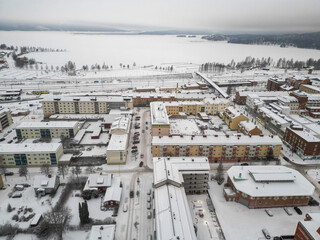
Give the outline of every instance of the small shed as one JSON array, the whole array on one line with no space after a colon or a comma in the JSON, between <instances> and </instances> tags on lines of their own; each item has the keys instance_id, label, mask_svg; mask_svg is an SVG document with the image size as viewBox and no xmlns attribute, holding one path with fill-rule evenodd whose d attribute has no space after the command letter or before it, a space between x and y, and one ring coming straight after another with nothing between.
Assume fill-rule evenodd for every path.
<instances>
[{"instance_id":1,"label":"small shed","mask_svg":"<svg viewBox=\"0 0 320 240\"><path fill-rule=\"evenodd\" d=\"M33 186L35 193L36 197L40 197L45 195L48 194L56 192L60 184L60 180L59 176L53 175L44 176L40 175L42 176L35 176L33 184Z\"/></svg>"}]
</instances>

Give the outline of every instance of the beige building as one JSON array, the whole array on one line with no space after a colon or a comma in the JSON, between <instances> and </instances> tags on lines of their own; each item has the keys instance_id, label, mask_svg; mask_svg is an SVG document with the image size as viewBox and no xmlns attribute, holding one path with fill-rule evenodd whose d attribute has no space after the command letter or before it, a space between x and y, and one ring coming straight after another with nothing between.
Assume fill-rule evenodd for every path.
<instances>
[{"instance_id":1,"label":"beige building","mask_svg":"<svg viewBox=\"0 0 320 240\"><path fill-rule=\"evenodd\" d=\"M109 113L110 109L133 109L132 97L112 96L108 97L99 97L101 98L93 97L56 97L52 98L52 97L42 101L42 106L44 117L49 117L54 114L105 114Z\"/></svg>"},{"instance_id":2,"label":"beige building","mask_svg":"<svg viewBox=\"0 0 320 240\"><path fill-rule=\"evenodd\" d=\"M34 138L59 138L62 136L64 136L68 138L74 138L77 133L79 129L78 128L78 123L74 121L70 122L66 121L56 121L54 122L24 122L19 125L16 129L17 138L19 139Z\"/></svg>"},{"instance_id":3,"label":"beige building","mask_svg":"<svg viewBox=\"0 0 320 240\"><path fill-rule=\"evenodd\" d=\"M116 117L111 125L110 130L110 134L129 134L130 130L131 122L131 117L118 117L117 119Z\"/></svg>"},{"instance_id":4,"label":"beige building","mask_svg":"<svg viewBox=\"0 0 320 240\"><path fill-rule=\"evenodd\" d=\"M128 141L129 139L128 134L123 134L119 135L117 134L113 134L110 139L106 154L106 155L107 164L125 164L127 159L127 155Z\"/></svg>"},{"instance_id":5,"label":"beige building","mask_svg":"<svg viewBox=\"0 0 320 240\"><path fill-rule=\"evenodd\" d=\"M11 111L8 109L3 109L1 110L0 111L0 132L2 132L4 128L5 128L11 125L13 122L11 114Z\"/></svg>"},{"instance_id":6,"label":"beige building","mask_svg":"<svg viewBox=\"0 0 320 240\"><path fill-rule=\"evenodd\" d=\"M168 116L165 105L163 102L151 102L150 105L151 120L152 128L152 136L168 136L170 132L170 125Z\"/></svg>"},{"instance_id":7,"label":"beige building","mask_svg":"<svg viewBox=\"0 0 320 240\"><path fill-rule=\"evenodd\" d=\"M232 103L230 100L223 98L217 98L213 99L211 98L207 98L203 100L205 107L205 113L209 115L215 115L219 113L219 112L223 112L225 108L226 108L232 105Z\"/></svg>"},{"instance_id":8,"label":"beige building","mask_svg":"<svg viewBox=\"0 0 320 240\"><path fill-rule=\"evenodd\" d=\"M316 86L305 84L301 84L299 90L302 91L303 91L310 94L319 94L320 92L320 88Z\"/></svg>"},{"instance_id":9,"label":"beige building","mask_svg":"<svg viewBox=\"0 0 320 240\"><path fill-rule=\"evenodd\" d=\"M279 98L278 96L278 101L279 105L287 107L291 108L290 109L290 114L300 114L299 103L298 99L292 96L280 96Z\"/></svg>"},{"instance_id":10,"label":"beige building","mask_svg":"<svg viewBox=\"0 0 320 240\"><path fill-rule=\"evenodd\" d=\"M153 157L165 157L169 156L176 157L196 157L203 156L208 158L210 162L217 162L221 161L226 162L233 162L248 161L252 159L263 159L269 157L270 151L275 158L279 157L281 149L282 142L278 136L247 136L238 134L233 136L225 135L203 136L154 136L152 140L152 151Z\"/></svg>"},{"instance_id":11,"label":"beige building","mask_svg":"<svg viewBox=\"0 0 320 240\"><path fill-rule=\"evenodd\" d=\"M246 135L259 135L263 134L262 130L258 128L258 126L254 124L253 123L248 121L249 122L245 121L241 121L239 124L239 128L238 131Z\"/></svg>"},{"instance_id":12,"label":"beige building","mask_svg":"<svg viewBox=\"0 0 320 240\"><path fill-rule=\"evenodd\" d=\"M232 130L238 130L239 124L242 121L248 121L248 118L234 108L232 107L227 107L229 108L225 108L224 113L223 111L222 117L225 122L229 127Z\"/></svg>"},{"instance_id":13,"label":"beige building","mask_svg":"<svg viewBox=\"0 0 320 240\"><path fill-rule=\"evenodd\" d=\"M59 160L63 154L63 147L61 143L39 143L35 144L31 143L26 144L22 143L23 144L0 144L0 158L2 156L3 164L9 167L24 166L40 166L44 164L57 165Z\"/></svg>"}]
</instances>

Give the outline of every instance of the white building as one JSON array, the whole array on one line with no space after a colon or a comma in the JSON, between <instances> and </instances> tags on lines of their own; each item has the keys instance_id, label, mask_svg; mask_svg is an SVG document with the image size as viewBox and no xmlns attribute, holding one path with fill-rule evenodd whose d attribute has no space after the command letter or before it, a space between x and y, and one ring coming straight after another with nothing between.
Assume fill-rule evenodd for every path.
<instances>
[{"instance_id":1,"label":"white building","mask_svg":"<svg viewBox=\"0 0 320 240\"><path fill-rule=\"evenodd\" d=\"M126 163L127 155L128 142L129 138L127 134L120 135L116 134L112 134L111 138L110 139L106 154L107 160L107 164L124 164Z\"/></svg>"},{"instance_id":2,"label":"white building","mask_svg":"<svg viewBox=\"0 0 320 240\"><path fill-rule=\"evenodd\" d=\"M88 190L95 190L104 191L109 187L111 186L112 178L112 174L91 174L89 175L83 190L85 191Z\"/></svg>"},{"instance_id":3,"label":"white building","mask_svg":"<svg viewBox=\"0 0 320 240\"><path fill-rule=\"evenodd\" d=\"M110 134L129 134L130 130L131 122L131 118L129 117L121 117L114 119L114 120L111 126L110 130Z\"/></svg>"},{"instance_id":4,"label":"white building","mask_svg":"<svg viewBox=\"0 0 320 240\"><path fill-rule=\"evenodd\" d=\"M13 122L11 114L11 111L8 109L3 109L1 110L0 111L0 132L2 132L4 128L5 128L11 125Z\"/></svg>"},{"instance_id":5,"label":"white building","mask_svg":"<svg viewBox=\"0 0 320 240\"><path fill-rule=\"evenodd\" d=\"M100 240L98 239L105 240L114 240L115 238L115 233L116 225L94 225L91 227L91 231L89 240Z\"/></svg>"}]
</instances>

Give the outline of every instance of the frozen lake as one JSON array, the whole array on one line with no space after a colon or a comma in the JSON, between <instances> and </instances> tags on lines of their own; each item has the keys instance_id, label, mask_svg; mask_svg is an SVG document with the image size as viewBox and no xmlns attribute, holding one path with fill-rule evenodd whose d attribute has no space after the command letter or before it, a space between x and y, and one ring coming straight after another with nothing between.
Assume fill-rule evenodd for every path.
<instances>
[{"instance_id":1,"label":"frozen lake","mask_svg":"<svg viewBox=\"0 0 320 240\"><path fill-rule=\"evenodd\" d=\"M59 66L63 65L69 60L74 61L78 68L85 64L91 65L96 63L101 64L104 62L108 65L113 65L114 68L118 68L120 63L132 65L135 61L138 66L163 64L165 65L190 63L197 64L208 62L220 62L229 63L233 58L235 61L244 60L246 56L250 56L258 58L266 57L270 57L276 60L283 57L296 60L305 60L309 58L320 58L320 50L303 49L293 48L281 48L277 46L230 44L223 42L213 42L201 39L201 35L194 38L181 38L171 35L123 35L77 34L70 32L40 32L18 31L0 31L0 43L16 46L31 46L66 49L66 52L42 53L34 53L28 54L30 58L34 58L38 61L46 63L49 65Z\"/></svg>"}]
</instances>

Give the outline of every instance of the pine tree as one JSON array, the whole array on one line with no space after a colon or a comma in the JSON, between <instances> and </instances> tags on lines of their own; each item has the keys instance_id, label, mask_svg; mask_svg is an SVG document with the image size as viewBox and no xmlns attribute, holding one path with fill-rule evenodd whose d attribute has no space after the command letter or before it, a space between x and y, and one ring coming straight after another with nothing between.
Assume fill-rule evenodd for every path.
<instances>
[{"instance_id":1,"label":"pine tree","mask_svg":"<svg viewBox=\"0 0 320 240\"><path fill-rule=\"evenodd\" d=\"M13 209L12 208L10 204L8 204L7 208L7 212L12 212Z\"/></svg>"}]
</instances>

